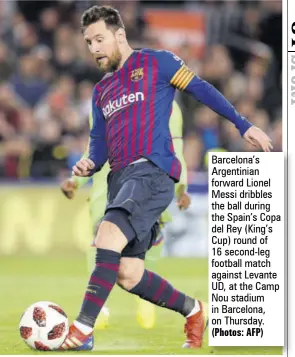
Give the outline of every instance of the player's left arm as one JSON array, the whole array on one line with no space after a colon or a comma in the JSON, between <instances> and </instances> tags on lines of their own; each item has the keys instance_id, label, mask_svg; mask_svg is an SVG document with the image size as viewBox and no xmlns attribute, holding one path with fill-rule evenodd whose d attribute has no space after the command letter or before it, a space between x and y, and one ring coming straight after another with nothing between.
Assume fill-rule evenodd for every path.
<instances>
[{"instance_id":1,"label":"player's left arm","mask_svg":"<svg viewBox=\"0 0 295 357\"><path fill-rule=\"evenodd\" d=\"M157 57L161 72L171 84L180 91L184 91L190 94L198 101L207 106L221 116L227 119L233 123L239 131L242 137L247 141L256 146L258 145L265 151L270 151L272 147L270 138L262 131L251 123L239 113L235 109L231 103L213 86L206 81L198 77L193 71L189 69L179 57L168 51L160 51Z\"/></svg>"}]
</instances>

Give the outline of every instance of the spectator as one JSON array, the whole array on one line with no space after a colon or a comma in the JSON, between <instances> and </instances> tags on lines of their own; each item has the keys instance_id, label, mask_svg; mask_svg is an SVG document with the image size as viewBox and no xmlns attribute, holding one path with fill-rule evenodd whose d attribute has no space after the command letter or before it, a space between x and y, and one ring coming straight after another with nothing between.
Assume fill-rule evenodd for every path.
<instances>
[{"instance_id":1,"label":"spectator","mask_svg":"<svg viewBox=\"0 0 295 357\"><path fill-rule=\"evenodd\" d=\"M277 152L281 152L282 150L282 120L281 118L277 118L274 122L272 126L272 131L271 135L273 147L274 147L273 151Z\"/></svg>"},{"instance_id":2,"label":"spectator","mask_svg":"<svg viewBox=\"0 0 295 357\"><path fill-rule=\"evenodd\" d=\"M19 136L13 136L5 141L3 147L3 159L0 171L2 171L4 176L5 177L13 179L17 178L21 178L29 176L29 172L28 170L31 151L31 145L29 141L25 137Z\"/></svg>"},{"instance_id":3,"label":"spectator","mask_svg":"<svg viewBox=\"0 0 295 357\"><path fill-rule=\"evenodd\" d=\"M6 45L4 42L0 42L0 83L9 79L12 74L14 70L14 64L15 62L13 56L10 54Z\"/></svg>"},{"instance_id":4,"label":"spectator","mask_svg":"<svg viewBox=\"0 0 295 357\"><path fill-rule=\"evenodd\" d=\"M196 124L197 131L202 139L204 150L207 151L219 147L219 119L218 115L207 107L203 107L195 111L195 115L194 119Z\"/></svg>"},{"instance_id":5,"label":"spectator","mask_svg":"<svg viewBox=\"0 0 295 357\"><path fill-rule=\"evenodd\" d=\"M84 81L79 84L78 89L79 112L81 118L88 118L89 112L91 109L92 95L93 87L92 83L87 81Z\"/></svg>"},{"instance_id":6,"label":"spectator","mask_svg":"<svg viewBox=\"0 0 295 357\"><path fill-rule=\"evenodd\" d=\"M188 172L191 171L196 171L201 168L203 151L203 146L201 138L197 135L193 133L192 133L186 137L184 141L184 158L187 164L187 168Z\"/></svg>"},{"instance_id":7,"label":"spectator","mask_svg":"<svg viewBox=\"0 0 295 357\"><path fill-rule=\"evenodd\" d=\"M24 102L24 103L30 107L34 107L39 101L48 91L48 83L40 79L40 70L37 66L38 62L36 57L32 55L26 55L21 57L19 63L19 68L17 73L11 77L10 82L14 91Z\"/></svg>"},{"instance_id":8,"label":"spectator","mask_svg":"<svg viewBox=\"0 0 295 357\"><path fill-rule=\"evenodd\" d=\"M42 125L39 125L39 136L36 142L35 147L33 150L32 157L31 176L34 178L53 178L59 175L66 166L67 154L66 149L61 143L61 125L56 121L47 119Z\"/></svg>"},{"instance_id":9,"label":"spectator","mask_svg":"<svg viewBox=\"0 0 295 357\"><path fill-rule=\"evenodd\" d=\"M262 130L266 133L270 134L270 131L271 129L269 117L266 111L262 109L257 109L253 115L253 116L249 118L251 122Z\"/></svg>"},{"instance_id":10,"label":"spectator","mask_svg":"<svg viewBox=\"0 0 295 357\"><path fill-rule=\"evenodd\" d=\"M58 26L59 21L59 17L58 12L56 8L47 8L41 13L40 17L40 21L39 34L40 44L46 45L49 49L53 48L54 44L54 39L55 31Z\"/></svg>"},{"instance_id":11,"label":"spectator","mask_svg":"<svg viewBox=\"0 0 295 357\"><path fill-rule=\"evenodd\" d=\"M70 43L65 46L59 46L55 48L54 57L54 66L59 74L64 74L69 75L73 74L75 66L75 61L76 59L75 54L75 50L71 44Z\"/></svg>"},{"instance_id":12,"label":"spectator","mask_svg":"<svg viewBox=\"0 0 295 357\"><path fill-rule=\"evenodd\" d=\"M30 25L26 24L21 31L18 36L16 47L16 52L18 57L20 57L26 55L30 55L32 51L38 44L39 43L37 34L35 30L32 25Z\"/></svg>"},{"instance_id":13,"label":"spectator","mask_svg":"<svg viewBox=\"0 0 295 357\"><path fill-rule=\"evenodd\" d=\"M20 108L16 98L14 94L9 88L8 86L3 85L1 86L0 87L0 111L2 119L2 121L3 121L7 122L2 124L2 128L6 127L6 128L10 127L9 132L13 132L15 135L21 127L21 121Z\"/></svg>"}]
</instances>

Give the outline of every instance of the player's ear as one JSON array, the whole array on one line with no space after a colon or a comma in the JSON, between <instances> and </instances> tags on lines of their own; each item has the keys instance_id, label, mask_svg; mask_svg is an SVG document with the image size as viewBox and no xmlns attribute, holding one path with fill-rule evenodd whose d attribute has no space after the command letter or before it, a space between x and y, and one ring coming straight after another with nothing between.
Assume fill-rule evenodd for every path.
<instances>
[{"instance_id":1,"label":"player's ear","mask_svg":"<svg viewBox=\"0 0 295 357\"><path fill-rule=\"evenodd\" d=\"M124 44L122 43L126 42L126 34L124 29L123 28L119 28L116 32L115 35L117 40L119 44Z\"/></svg>"}]
</instances>

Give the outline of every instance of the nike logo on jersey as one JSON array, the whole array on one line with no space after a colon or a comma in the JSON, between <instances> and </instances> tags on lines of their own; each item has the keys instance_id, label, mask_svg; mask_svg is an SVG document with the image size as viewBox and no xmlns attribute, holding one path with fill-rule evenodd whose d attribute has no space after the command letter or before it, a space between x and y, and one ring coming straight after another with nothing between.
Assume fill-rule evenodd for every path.
<instances>
[{"instance_id":1,"label":"nike logo on jersey","mask_svg":"<svg viewBox=\"0 0 295 357\"><path fill-rule=\"evenodd\" d=\"M128 95L125 95L125 94L121 97L113 101L110 100L102 109L105 118L108 119L115 113L129 106L133 103L135 102L144 101L144 94L141 92L135 92L137 93L132 93Z\"/></svg>"}]
</instances>

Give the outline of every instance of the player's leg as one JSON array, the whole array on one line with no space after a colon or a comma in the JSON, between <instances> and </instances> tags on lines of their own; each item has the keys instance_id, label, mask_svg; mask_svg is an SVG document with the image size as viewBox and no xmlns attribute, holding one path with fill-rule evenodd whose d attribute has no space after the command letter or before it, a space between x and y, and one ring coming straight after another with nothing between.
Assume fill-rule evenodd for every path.
<instances>
[{"instance_id":1,"label":"player's leg","mask_svg":"<svg viewBox=\"0 0 295 357\"><path fill-rule=\"evenodd\" d=\"M159 221L159 228L156 239L154 240L152 244L152 248L146 253L145 264L146 269L152 270L156 270L157 263L161 257L162 253L164 236L164 232L163 231L166 224L172 221L172 218L170 213L167 208L161 215Z\"/></svg>"},{"instance_id":2,"label":"player's leg","mask_svg":"<svg viewBox=\"0 0 295 357\"><path fill-rule=\"evenodd\" d=\"M90 201L90 214L92 223L92 227L94 235L92 240L94 240L101 220L104 215L104 213L107 201L106 196L107 196L107 192L104 194L99 196L94 200ZM110 313L109 309L105 303L95 323L94 329L102 329L106 328L109 324L109 319ZM95 264L96 254L96 250L94 246L89 246L87 253L87 268L89 275L92 274Z\"/></svg>"},{"instance_id":3,"label":"player's leg","mask_svg":"<svg viewBox=\"0 0 295 357\"><path fill-rule=\"evenodd\" d=\"M95 267L90 277L80 312L78 316L71 326L68 334L61 348L63 350L91 350L94 344L93 331L96 320L117 280L121 256L121 252L128 242L127 237L131 236L127 229L133 230L130 225L128 228L128 216L126 212L118 210L111 210L105 215L104 219L99 226L95 240L96 252ZM131 234L135 237L134 230Z\"/></svg>"},{"instance_id":4,"label":"player's leg","mask_svg":"<svg viewBox=\"0 0 295 357\"><path fill-rule=\"evenodd\" d=\"M100 330L107 328L109 325L110 314L110 310L106 303L104 305L99 314L94 327L95 329ZM87 255L87 262L89 276L92 272L95 264L96 250L93 246L88 250Z\"/></svg>"},{"instance_id":5,"label":"player's leg","mask_svg":"<svg viewBox=\"0 0 295 357\"><path fill-rule=\"evenodd\" d=\"M187 342L184 347L201 347L206 323L205 312L202 303L190 297L174 288L170 283L158 275L144 268L143 260L144 256L138 254L137 247L145 248L144 253L150 248L155 239L156 233L154 227L151 227L151 222L155 222L172 201L174 194L174 183L171 178L158 168L153 168L150 163L149 171L145 173L144 182L141 186L140 195L133 197L135 203L131 212L129 219L136 233L136 238L132 245L128 244L122 252L122 256L118 279L118 284L131 293L136 295L158 306L167 308L180 313L188 319L185 328L187 335ZM145 194L146 187L149 187L148 195ZM145 170L142 166L141 170Z\"/></svg>"},{"instance_id":6,"label":"player's leg","mask_svg":"<svg viewBox=\"0 0 295 357\"><path fill-rule=\"evenodd\" d=\"M155 324L156 320L156 312L155 305L143 299L136 297L137 305L137 320L139 324L142 328L149 329L153 328ZM145 268L152 271L156 271L157 267L157 263L161 257L162 250L163 244L163 235L162 231L160 231L156 240L153 244L152 248L148 252L145 259Z\"/></svg>"},{"instance_id":7,"label":"player's leg","mask_svg":"<svg viewBox=\"0 0 295 357\"><path fill-rule=\"evenodd\" d=\"M157 263L161 257L162 253L164 236L164 226L168 223L172 221L172 216L167 208L161 215L159 222L159 228L160 230L156 239L151 249L147 252L145 260L145 269L152 271L157 271ZM155 324L156 320L156 310L155 305L143 299L136 297L137 303L137 320L139 324L142 328L149 329L153 328Z\"/></svg>"},{"instance_id":8,"label":"player's leg","mask_svg":"<svg viewBox=\"0 0 295 357\"><path fill-rule=\"evenodd\" d=\"M96 251L94 243L94 241L98 231L99 224L102 219L103 218L106 205L106 197L107 193L106 192L105 196L101 196L97 199L90 201L89 205L90 211L90 215L92 227L92 230L93 234L92 239L89 243L89 248L87 251L87 270L90 275L93 271L95 265Z\"/></svg>"},{"instance_id":9,"label":"player's leg","mask_svg":"<svg viewBox=\"0 0 295 357\"><path fill-rule=\"evenodd\" d=\"M102 221L99 226L95 241L96 253L95 266L90 278L79 315L70 327L70 331L61 349L65 350L68 349L80 349L91 350L93 347L93 329L98 316L117 280L122 250L131 241L135 239L136 234L130 222L129 218L128 207L124 206L130 196L134 182L129 179L128 172L132 171L132 167L128 167L118 172L110 174L108 185L108 202L107 211ZM136 194L139 194L137 189ZM126 178L124 182L123 177Z\"/></svg>"},{"instance_id":10,"label":"player's leg","mask_svg":"<svg viewBox=\"0 0 295 357\"><path fill-rule=\"evenodd\" d=\"M80 313L76 321L86 326L85 328L80 326L85 332L93 329L96 319L107 299L116 281L120 264L121 252L128 242L126 236L130 236L128 229L133 229L126 224L126 232L123 227L124 223L126 212L117 210L112 210L107 212L103 221L99 224L98 232L95 239L96 253L95 267L90 278ZM134 231L130 233L134 236ZM122 224L121 229L118 227Z\"/></svg>"},{"instance_id":11,"label":"player's leg","mask_svg":"<svg viewBox=\"0 0 295 357\"><path fill-rule=\"evenodd\" d=\"M202 341L207 322L207 308L205 304L187 295L173 287L169 282L158 275L150 271L145 269L143 260L139 258L129 257L122 257L119 272L117 283L124 289L132 294L134 294L147 301L155 305L169 309L179 313L186 318L185 331L187 336L187 340L183 347L190 348L198 348L202 346ZM139 279L139 273L140 272L141 276Z\"/></svg>"}]
</instances>

